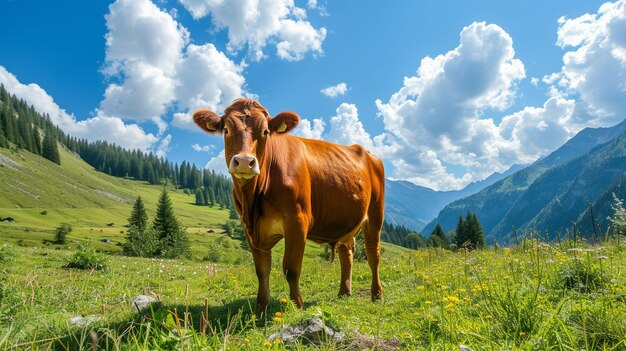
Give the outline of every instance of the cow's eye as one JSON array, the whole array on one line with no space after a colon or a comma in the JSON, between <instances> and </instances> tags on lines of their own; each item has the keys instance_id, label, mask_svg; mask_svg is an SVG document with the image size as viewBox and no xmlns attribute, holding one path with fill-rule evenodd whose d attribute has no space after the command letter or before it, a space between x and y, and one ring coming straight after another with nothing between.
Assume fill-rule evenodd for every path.
<instances>
[{"instance_id":1,"label":"cow's eye","mask_svg":"<svg viewBox=\"0 0 626 351\"><path fill-rule=\"evenodd\" d=\"M269 129L266 129L265 131L264 129L263 136L265 136L265 137L269 135L270 132Z\"/></svg>"}]
</instances>

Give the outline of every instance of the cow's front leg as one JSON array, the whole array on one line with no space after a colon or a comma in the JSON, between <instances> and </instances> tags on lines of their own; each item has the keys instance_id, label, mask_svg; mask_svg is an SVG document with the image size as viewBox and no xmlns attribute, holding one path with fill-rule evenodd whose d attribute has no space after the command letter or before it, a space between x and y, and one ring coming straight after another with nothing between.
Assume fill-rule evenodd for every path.
<instances>
[{"instance_id":1,"label":"cow's front leg","mask_svg":"<svg viewBox=\"0 0 626 351\"><path fill-rule=\"evenodd\" d=\"M283 272L288 282L290 290L290 297L299 308L303 308L304 304L301 295L299 284L306 238L305 227L303 223L299 222L291 226L285 236L285 251L283 261Z\"/></svg>"},{"instance_id":2,"label":"cow's front leg","mask_svg":"<svg viewBox=\"0 0 626 351\"><path fill-rule=\"evenodd\" d=\"M270 295L269 282L269 278L271 267L271 250L262 250L251 248L256 270L256 274L258 279L258 290L256 304L256 316L260 318L262 314L264 314L269 303Z\"/></svg>"},{"instance_id":3,"label":"cow's front leg","mask_svg":"<svg viewBox=\"0 0 626 351\"><path fill-rule=\"evenodd\" d=\"M341 269L341 274L340 287L339 291L338 296L351 296L351 279L353 260L354 244L350 245L339 243L337 249L339 257Z\"/></svg>"}]
</instances>

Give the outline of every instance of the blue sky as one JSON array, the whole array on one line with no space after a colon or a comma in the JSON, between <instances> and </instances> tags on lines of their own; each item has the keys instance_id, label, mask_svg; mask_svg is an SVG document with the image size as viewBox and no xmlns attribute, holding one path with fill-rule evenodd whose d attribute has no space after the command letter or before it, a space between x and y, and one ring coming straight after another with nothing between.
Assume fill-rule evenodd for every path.
<instances>
[{"instance_id":1,"label":"blue sky","mask_svg":"<svg viewBox=\"0 0 626 351\"><path fill-rule=\"evenodd\" d=\"M109 140L128 147L152 151L178 162L185 160L223 170L222 139L201 134L190 123L189 115L197 108L210 108L220 112L237 96L256 97L274 115L284 110L296 111L304 120L294 133L345 144L360 143L385 160L387 176L442 190L457 189L514 165L528 163L548 154L584 127L612 126L626 117L626 2L539 1L523 2L483 1L401 1L185 0L175 1L145 0L37 2L0 0L0 21L5 29L0 54L0 80L11 92L31 102L40 112L45 112L66 131L81 138Z\"/></svg>"}]
</instances>

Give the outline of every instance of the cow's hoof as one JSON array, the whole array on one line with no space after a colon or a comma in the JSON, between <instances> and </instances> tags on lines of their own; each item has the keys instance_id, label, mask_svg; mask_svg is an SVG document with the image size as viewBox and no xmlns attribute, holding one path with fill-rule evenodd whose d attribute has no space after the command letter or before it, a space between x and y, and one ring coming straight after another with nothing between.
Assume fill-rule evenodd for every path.
<instances>
[{"instance_id":1,"label":"cow's hoof","mask_svg":"<svg viewBox=\"0 0 626 351\"><path fill-rule=\"evenodd\" d=\"M372 302L381 301L382 303L383 299L383 295L382 291L372 291L371 297L372 301Z\"/></svg>"},{"instance_id":2,"label":"cow's hoof","mask_svg":"<svg viewBox=\"0 0 626 351\"><path fill-rule=\"evenodd\" d=\"M266 315L267 307L269 305L259 305L257 304L255 312L257 319L261 319Z\"/></svg>"},{"instance_id":3,"label":"cow's hoof","mask_svg":"<svg viewBox=\"0 0 626 351\"><path fill-rule=\"evenodd\" d=\"M351 291L348 291L340 290L337 296L340 297L350 297L351 295Z\"/></svg>"}]
</instances>

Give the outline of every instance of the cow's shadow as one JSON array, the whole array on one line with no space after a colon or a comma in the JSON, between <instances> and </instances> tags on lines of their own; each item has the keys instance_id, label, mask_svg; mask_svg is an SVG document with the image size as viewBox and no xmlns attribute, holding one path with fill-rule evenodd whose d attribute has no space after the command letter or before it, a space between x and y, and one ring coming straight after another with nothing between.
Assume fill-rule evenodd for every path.
<instances>
[{"instance_id":1,"label":"cow's shadow","mask_svg":"<svg viewBox=\"0 0 626 351\"><path fill-rule=\"evenodd\" d=\"M201 316L206 315L207 308L204 304L192 305L170 305L160 307L165 308L171 313L176 313L179 317L187 315L188 328L192 328L199 332L211 332L220 333L226 330L230 332L239 332L258 327L263 327L267 324L272 322L277 312L283 313L288 310L295 308L291 303L282 303L278 300L271 300L265 312L258 319L255 314L256 298L243 298L231 301L220 306L208 305L208 316L204 322L201 321ZM305 302L305 309L317 305L316 301ZM202 326L206 326L207 330L201 330Z\"/></svg>"},{"instance_id":2,"label":"cow's shadow","mask_svg":"<svg viewBox=\"0 0 626 351\"><path fill-rule=\"evenodd\" d=\"M107 324L87 326L64 336L58 336L39 345L43 348L65 350L76 350L89 348L96 344L101 348L107 349L107 342L106 334L116 330L113 334L121 335L119 341L122 345L126 342L136 341L137 335L133 335L129 330L141 330L142 326L150 324L172 329L181 328L193 330L200 334L213 335L219 335L240 333L253 328L262 328L274 322L276 312L282 313L294 308L290 301L286 304L276 300L272 300L265 313L258 319L255 314L256 298L241 298L216 306L208 304L208 317L201 323L202 316L206 314L207 307L203 304L188 305L182 304L164 304L160 302L153 303L146 309L129 319ZM167 317L172 316L177 326L168 326ZM305 304L305 309L318 304L314 300ZM92 340L92 331L95 331L96 340ZM103 334L102 330L109 331Z\"/></svg>"}]
</instances>

